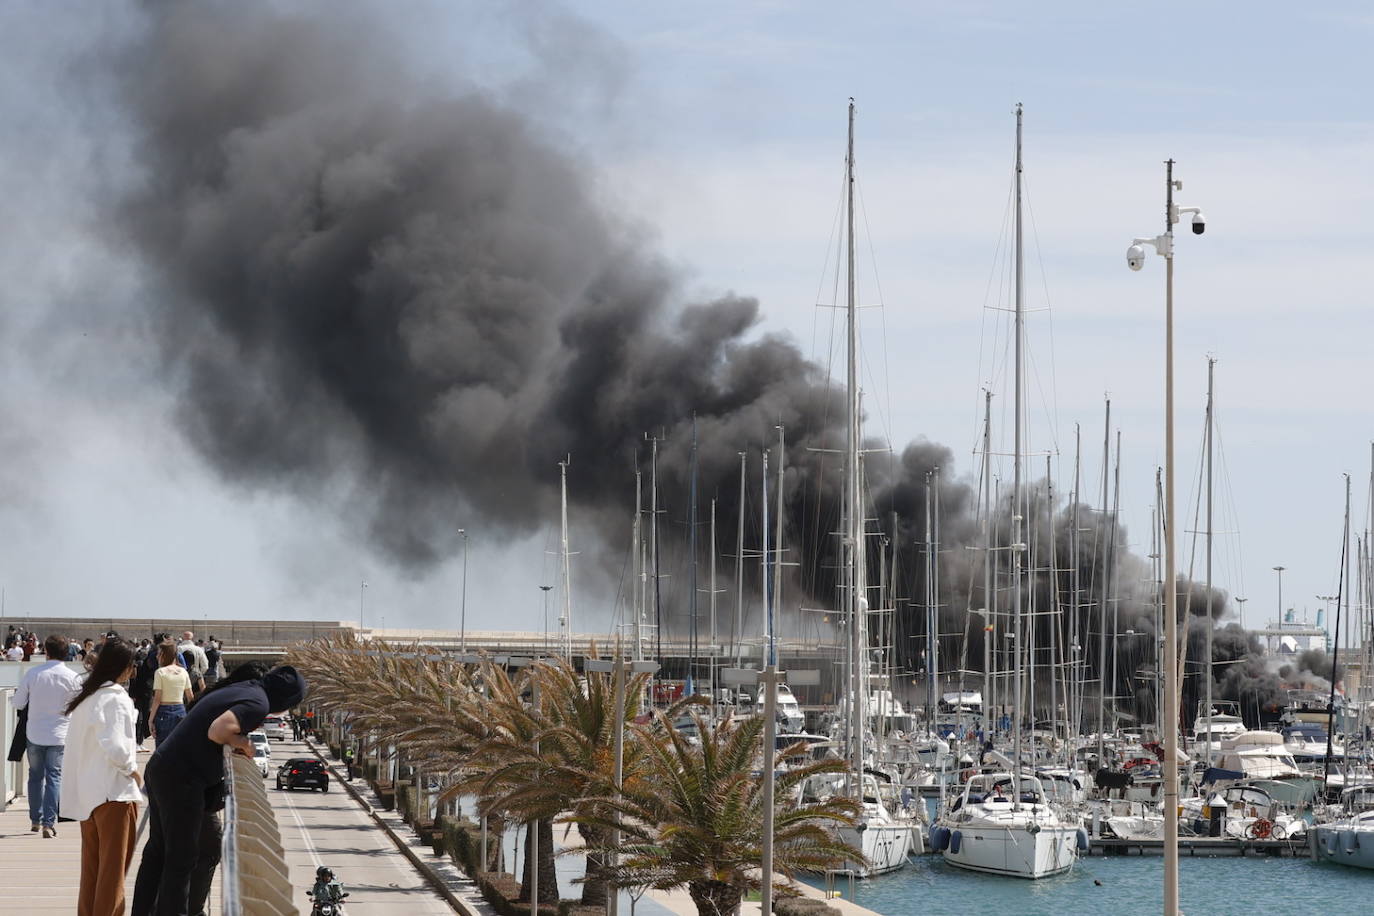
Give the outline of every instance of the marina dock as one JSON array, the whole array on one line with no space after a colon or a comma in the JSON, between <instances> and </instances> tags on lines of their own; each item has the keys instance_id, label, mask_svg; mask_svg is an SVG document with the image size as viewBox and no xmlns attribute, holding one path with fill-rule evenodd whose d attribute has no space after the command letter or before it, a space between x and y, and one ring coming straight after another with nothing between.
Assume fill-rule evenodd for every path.
<instances>
[{"instance_id":1,"label":"marina dock","mask_svg":"<svg viewBox=\"0 0 1374 916\"><path fill-rule=\"evenodd\" d=\"M1204 837L1179 837L1178 841L1180 857L1284 857L1307 858L1310 854L1306 835L1282 840L1256 840ZM1113 838L1093 838L1090 842L1089 856L1113 856L1146 857L1163 855L1163 840L1141 840Z\"/></svg>"}]
</instances>

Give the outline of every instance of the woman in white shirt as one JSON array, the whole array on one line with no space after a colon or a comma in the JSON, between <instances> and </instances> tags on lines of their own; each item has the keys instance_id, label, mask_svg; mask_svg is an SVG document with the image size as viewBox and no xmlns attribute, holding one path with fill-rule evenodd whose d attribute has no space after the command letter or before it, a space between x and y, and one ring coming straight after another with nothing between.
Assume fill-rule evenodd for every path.
<instances>
[{"instance_id":1,"label":"woman in white shirt","mask_svg":"<svg viewBox=\"0 0 1374 916\"><path fill-rule=\"evenodd\" d=\"M158 659L160 667L154 672L153 693L149 711L149 729L155 740L155 747L159 746L186 715L186 704L191 703L192 695L189 673L177 662L177 646L169 640L158 645Z\"/></svg>"},{"instance_id":2,"label":"woman in white shirt","mask_svg":"<svg viewBox=\"0 0 1374 916\"><path fill-rule=\"evenodd\" d=\"M124 880L137 843L136 817L142 779L136 764L135 708L122 685L135 673L132 646L116 637L105 644L92 671L66 710L70 717L65 744L61 815L80 822L82 845L78 916L116 916L125 912Z\"/></svg>"}]
</instances>

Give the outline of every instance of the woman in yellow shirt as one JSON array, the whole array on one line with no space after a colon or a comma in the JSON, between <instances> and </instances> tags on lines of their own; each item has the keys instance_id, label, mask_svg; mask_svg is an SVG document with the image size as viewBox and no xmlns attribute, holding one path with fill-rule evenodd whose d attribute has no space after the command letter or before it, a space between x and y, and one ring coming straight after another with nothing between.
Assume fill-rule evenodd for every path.
<instances>
[{"instance_id":1,"label":"woman in yellow shirt","mask_svg":"<svg viewBox=\"0 0 1374 916\"><path fill-rule=\"evenodd\" d=\"M192 699L189 673L177 663L177 646L169 641L158 645L158 656L159 666L154 673L153 692L149 710L150 732L155 740L155 747L160 745L186 714L186 706Z\"/></svg>"}]
</instances>

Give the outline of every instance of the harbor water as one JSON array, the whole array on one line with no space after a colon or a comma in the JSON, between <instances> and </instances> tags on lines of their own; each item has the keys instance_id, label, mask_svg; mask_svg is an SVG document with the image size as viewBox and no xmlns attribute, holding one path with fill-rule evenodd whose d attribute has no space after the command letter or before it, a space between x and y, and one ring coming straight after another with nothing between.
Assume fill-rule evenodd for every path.
<instances>
[{"instance_id":1,"label":"harbor water","mask_svg":"<svg viewBox=\"0 0 1374 916\"><path fill-rule=\"evenodd\" d=\"M1162 858L1097 857L1080 859L1071 872L1057 877L1034 881L979 875L948 866L939 855L918 856L902 871L855 883L852 898L847 883L838 885L843 897L885 916L970 916L993 913L1005 916L1062 916L1066 914L1157 914L1162 912ZM1247 916L1267 912L1345 916L1374 913L1374 872L1317 863L1301 858L1184 858L1180 862L1180 911L1187 916ZM809 883L823 888L823 879L809 879Z\"/></svg>"}]
</instances>

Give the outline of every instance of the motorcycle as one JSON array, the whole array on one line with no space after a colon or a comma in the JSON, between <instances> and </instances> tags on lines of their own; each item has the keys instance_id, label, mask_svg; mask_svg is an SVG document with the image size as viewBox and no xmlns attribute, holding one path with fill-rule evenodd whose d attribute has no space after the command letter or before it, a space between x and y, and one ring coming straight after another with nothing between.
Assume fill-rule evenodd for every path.
<instances>
[{"instance_id":1,"label":"motorcycle","mask_svg":"<svg viewBox=\"0 0 1374 916\"><path fill-rule=\"evenodd\" d=\"M343 900L349 896L349 892L344 892L336 881L333 872L325 866L321 866L316 873L317 880L312 890L306 892L307 897L311 898L313 902L311 916L343 916Z\"/></svg>"}]
</instances>

